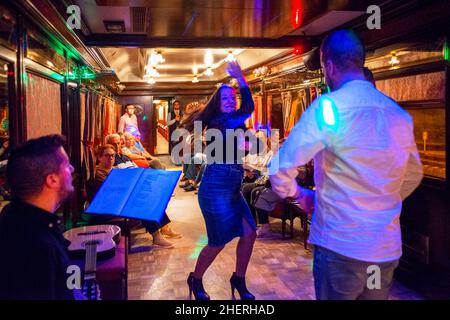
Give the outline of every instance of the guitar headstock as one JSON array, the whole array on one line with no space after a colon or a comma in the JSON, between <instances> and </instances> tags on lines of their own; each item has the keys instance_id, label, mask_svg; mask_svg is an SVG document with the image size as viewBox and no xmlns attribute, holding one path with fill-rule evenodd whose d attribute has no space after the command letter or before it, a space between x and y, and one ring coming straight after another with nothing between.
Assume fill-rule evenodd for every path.
<instances>
[{"instance_id":1,"label":"guitar headstock","mask_svg":"<svg viewBox=\"0 0 450 320\"><path fill-rule=\"evenodd\" d=\"M100 289L97 283L95 278L91 278L93 279L85 279L83 285L82 292L87 299L90 300L101 300Z\"/></svg>"}]
</instances>

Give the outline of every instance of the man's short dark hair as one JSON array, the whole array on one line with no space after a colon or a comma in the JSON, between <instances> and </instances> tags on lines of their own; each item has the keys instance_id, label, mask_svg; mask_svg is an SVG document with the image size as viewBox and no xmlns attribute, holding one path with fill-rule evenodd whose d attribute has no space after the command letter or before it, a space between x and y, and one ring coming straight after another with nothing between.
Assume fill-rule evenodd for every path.
<instances>
[{"instance_id":1,"label":"man's short dark hair","mask_svg":"<svg viewBox=\"0 0 450 320\"><path fill-rule=\"evenodd\" d=\"M375 81L374 76L372 72L369 68L365 67L363 69L364 75L367 81L372 82L370 83L375 83Z\"/></svg>"},{"instance_id":2,"label":"man's short dark hair","mask_svg":"<svg viewBox=\"0 0 450 320\"><path fill-rule=\"evenodd\" d=\"M333 32L324 39L321 46L322 57L323 61L331 60L340 70L348 70L363 69L365 58L365 50L363 45L356 33L351 30L344 29Z\"/></svg>"},{"instance_id":3,"label":"man's short dark hair","mask_svg":"<svg viewBox=\"0 0 450 320\"><path fill-rule=\"evenodd\" d=\"M38 194L42 191L47 175L56 173L60 171L60 166L64 159L58 152L59 148L64 146L65 140L63 136L55 134L29 140L19 145L12 151L8 161L6 174L9 187L10 187L12 196L21 199L25 199Z\"/></svg>"}]
</instances>

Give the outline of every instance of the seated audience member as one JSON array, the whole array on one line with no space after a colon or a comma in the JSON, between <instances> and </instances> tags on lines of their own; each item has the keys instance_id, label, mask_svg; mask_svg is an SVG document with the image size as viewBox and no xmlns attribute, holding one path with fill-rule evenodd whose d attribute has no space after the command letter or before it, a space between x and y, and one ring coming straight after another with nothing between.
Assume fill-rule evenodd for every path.
<instances>
[{"instance_id":1,"label":"seated audience member","mask_svg":"<svg viewBox=\"0 0 450 320\"><path fill-rule=\"evenodd\" d=\"M242 193L248 204L255 220L259 223L265 223L265 219L261 222L257 215L254 205L256 197L260 191L269 186L268 177L266 173L268 164L277 150L279 144L283 143L281 141L274 143L280 139L278 134L274 134L271 138L266 140L268 148L259 153L259 157L245 157L244 167L245 171L244 182L242 186ZM261 134L259 134L258 138L261 138Z\"/></svg>"},{"instance_id":2,"label":"seated audience member","mask_svg":"<svg viewBox=\"0 0 450 320\"><path fill-rule=\"evenodd\" d=\"M133 145L141 152L147 153L149 156L150 157L154 157L149 153L147 151L142 144L141 139L141 133L138 131L132 131L134 132L129 132L133 135L135 144Z\"/></svg>"},{"instance_id":3,"label":"seated audience member","mask_svg":"<svg viewBox=\"0 0 450 320\"><path fill-rule=\"evenodd\" d=\"M116 154L115 155L115 160L113 166L119 168L136 168L138 167L130 158L123 154L122 153L122 147L121 136L118 134L111 134L106 137L106 144L109 144L113 146L115 150Z\"/></svg>"},{"instance_id":4,"label":"seated audience member","mask_svg":"<svg viewBox=\"0 0 450 320\"><path fill-rule=\"evenodd\" d=\"M135 139L133 135L129 132L125 132L123 135L124 139L124 144L122 147L121 152L135 162L139 167L140 165L139 161L144 161L150 168L157 169L165 169L165 167L158 158L153 156L144 149L144 152L135 146Z\"/></svg>"},{"instance_id":5,"label":"seated audience member","mask_svg":"<svg viewBox=\"0 0 450 320\"><path fill-rule=\"evenodd\" d=\"M191 159L194 154L194 136L192 131L187 139L179 139L179 141L173 141L172 153L175 145L182 144L184 145L181 147L182 153L177 155L173 154L171 155L173 164L179 162L179 156L181 156L181 163L183 166L183 175L181 181L187 181L186 172L189 165L189 161L185 162L186 159ZM179 128L182 128L184 123L190 122L204 106L204 104L197 102L192 102L187 105L179 126ZM189 153L184 153L187 149Z\"/></svg>"},{"instance_id":6,"label":"seated audience member","mask_svg":"<svg viewBox=\"0 0 450 320\"><path fill-rule=\"evenodd\" d=\"M255 209L260 226L257 231L257 238L271 236L271 233L269 221L269 213L276 208L274 206L284 200L276 194L271 188L270 181L267 181L267 184L261 188L255 188L252 195L252 205ZM298 174L296 178L296 182L304 191L304 196L298 203L299 206L308 213L312 213L313 197L314 192L308 190L312 189L314 184L312 170L307 166L301 166L297 168Z\"/></svg>"},{"instance_id":7,"label":"seated audience member","mask_svg":"<svg viewBox=\"0 0 450 320\"><path fill-rule=\"evenodd\" d=\"M206 167L206 157L203 153L199 153L191 158L191 163L187 164L185 174L186 180L185 184L179 186L188 192L197 190L202 177L204 171ZM196 164L200 162L202 164Z\"/></svg>"},{"instance_id":8,"label":"seated audience member","mask_svg":"<svg viewBox=\"0 0 450 320\"><path fill-rule=\"evenodd\" d=\"M10 155L7 170L7 179L14 199L2 211L0 215L0 251L1 255L0 270L0 300L70 300L76 298L84 298L80 292L68 288L67 283L69 275L68 270L70 262L67 252L68 241L64 239L59 227L60 221L55 213L58 208L73 193L72 178L73 168L66 153L63 148L64 140L62 136L56 135L50 135L27 141L15 148Z\"/></svg>"}]
</instances>

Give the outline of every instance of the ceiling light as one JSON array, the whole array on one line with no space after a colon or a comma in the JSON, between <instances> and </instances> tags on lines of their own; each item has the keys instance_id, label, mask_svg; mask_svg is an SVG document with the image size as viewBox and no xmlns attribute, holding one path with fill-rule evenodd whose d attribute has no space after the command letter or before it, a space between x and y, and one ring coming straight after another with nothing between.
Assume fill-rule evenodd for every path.
<instances>
[{"instance_id":1,"label":"ceiling light","mask_svg":"<svg viewBox=\"0 0 450 320\"><path fill-rule=\"evenodd\" d=\"M208 49L205 54L204 60L205 64L205 65L209 67L210 66L214 63L213 55L210 49Z\"/></svg>"},{"instance_id":2,"label":"ceiling light","mask_svg":"<svg viewBox=\"0 0 450 320\"><path fill-rule=\"evenodd\" d=\"M193 81L192 79L192 83L198 83L199 81L197 76L194 76Z\"/></svg>"},{"instance_id":3,"label":"ceiling light","mask_svg":"<svg viewBox=\"0 0 450 320\"><path fill-rule=\"evenodd\" d=\"M209 77L214 75L214 74L211 67L209 67L204 71L204 75Z\"/></svg>"},{"instance_id":4,"label":"ceiling light","mask_svg":"<svg viewBox=\"0 0 450 320\"><path fill-rule=\"evenodd\" d=\"M195 64L192 68L193 74L196 75L198 74L198 68Z\"/></svg>"},{"instance_id":5,"label":"ceiling light","mask_svg":"<svg viewBox=\"0 0 450 320\"><path fill-rule=\"evenodd\" d=\"M162 55L162 52L161 51L157 51L156 53L156 57L159 64L161 64L165 62L165 60Z\"/></svg>"},{"instance_id":6,"label":"ceiling light","mask_svg":"<svg viewBox=\"0 0 450 320\"><path fill-rule=\"evenodd\" d=\"M228 53L227 57L225 59L226 62L232 62L237 60L235 58L232 50L229 50Z\"/></svg>"},{"instance_id":7,"label":"ceiling light","mask_svg":"<svg viewBox=\"0 0 450 320\"><path fill-rule=\"evenodd\" d=\"M152 84L156 83L156 80L152 77L150 77L147 81L148 84Z\"/></svg>"},{"instance_id":8,"label":"ceiling light","mask_svg":"<svg viewBox=\"0 0 450 320\"><path fill-rule=\"evenodd\" d=\"M147 69L147 75L149 75L151 77L158 77L160 75L156 68L157 67L153 67L149 69Z\"/></svg>"},{"instance_id":9,"label":"ceiling light","mask_svg":"<svg viewBox=\"0 0 450 320\"><path fill-rule=\"evenodd\" d=\"M157 65L158 63L158 58L156 54L154 53L153 53L149 56L148 65L148 66L152 67Z\"/></svg>"}]
</instances>

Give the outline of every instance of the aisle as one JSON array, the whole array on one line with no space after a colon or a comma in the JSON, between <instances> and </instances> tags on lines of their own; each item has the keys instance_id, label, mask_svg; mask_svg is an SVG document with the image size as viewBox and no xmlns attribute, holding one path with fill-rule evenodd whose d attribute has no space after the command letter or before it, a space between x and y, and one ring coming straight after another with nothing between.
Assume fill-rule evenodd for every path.
<instances>
[{"instance_id":1,"label":"aisle","mask_svg":"<svg viewBox=\"0 0 450 320\"><path fill-rule=\"evenodd\" d=\"M198 204L197 197L192 191L188 193L177 187L174 196L169 204L168 214L171 219L174 230L183 234L183 238L174 240L175 248L169 249L157 249L149 252L129 254L129 278L128 287L129 299L169 300L178 299L188 299L188 290L186 279L188 275L194 268L197 255L207 241L205 227ZM265 240L257 240L247 276L247 285L255 295L257 299L293 299L310 300L315 298L314 294L312 274L312 253L303 249L301 234L299 230L299 222L297 218L295 225L296 232L294 240L282 240L281 237ZM229 280L235 265L235 249L238 239L234 239L220 254L205 275L204 280L204 287L213 299L222 299L227 300L231 298ZM421 299L418 295L397 283L392 292L392 299ZM271 223L273 231L281 233L281 224L275 219Z\"/></svg>"},{"instance_id":2,"label":"aisle","mask_svg":"<svg viewBox=\"0 0 450 320\"><path fill-rule=\"evenodd\" d=\"M164 155L169 153L169 148L168 141L161 133L157 132L157 140L156 151L156 155Z\"/></svg>"}]
</instances>

